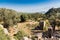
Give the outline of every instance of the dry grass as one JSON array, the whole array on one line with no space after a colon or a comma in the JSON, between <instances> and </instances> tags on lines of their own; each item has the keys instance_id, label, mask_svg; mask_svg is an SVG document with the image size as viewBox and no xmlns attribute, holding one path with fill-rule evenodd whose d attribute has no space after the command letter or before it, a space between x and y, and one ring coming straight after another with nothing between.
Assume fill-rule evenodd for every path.
<instances>
[{"instance_id":1,"label":"dry grass","mask_svg":"<svg viewBox=\"0 0 60 40\"><path fill-rule=\"evenodd\" d=\"M18 23L18 30L23 30L26 34L31 35L31 30L28 26L27 28L27 24L33 25L39 22L24 22L22 23Z\"/></svg>"},{"instance_id":2,"label":"dry grass","mask_svg":"<svg viewBox=\"0 0 60 40\"><path fill-rule=\"evenodd\" d=\"M9 28L9 33L10 33L10 35L12 35L13 36L16 33L16 31L23 31L25 34L30 35L33 33L31 32L31 28L35 27L36 24L38 24L38 22L31 21L31 22L23 22L23 23L17 23L17 28L14 27L11 27ZM29 24L29 26L26 25ZM34 25L34 26L33 25ZM33 26L33 27L32 26Z\"/></svg>"}]
</instances>

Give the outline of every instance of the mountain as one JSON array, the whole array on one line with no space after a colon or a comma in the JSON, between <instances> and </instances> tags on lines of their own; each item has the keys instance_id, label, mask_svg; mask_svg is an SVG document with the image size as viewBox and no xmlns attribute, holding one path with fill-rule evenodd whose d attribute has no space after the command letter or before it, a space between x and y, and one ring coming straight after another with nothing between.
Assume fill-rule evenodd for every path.
<instances>
[{"instance_id":1,"label":"mountain","mask_svg":"<svg viewBox=\"0 0 60 40\"><path fill-rule=\"evenodd\" d=\"M50 16L59 17L60 15L60 8L52 8L48 10L45 14L47 17L52 17Z\"/></svg>"}]
</instances>

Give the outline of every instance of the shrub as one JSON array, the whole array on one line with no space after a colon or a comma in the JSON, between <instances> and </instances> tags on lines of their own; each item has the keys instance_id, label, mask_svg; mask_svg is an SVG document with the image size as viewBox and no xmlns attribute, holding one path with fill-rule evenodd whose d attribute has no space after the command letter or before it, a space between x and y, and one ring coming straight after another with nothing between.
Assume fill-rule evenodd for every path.
<instances>
[{"instance_id":1,"label":"shrub","mask_svg":"<svg viewBox=\"0 0 60 40\"><path fill-rule=\"evenodd\" d=\"M2 28L0 26L0 40L10 40L9 36L5 34Z\"/></svg>"}]
</instances>

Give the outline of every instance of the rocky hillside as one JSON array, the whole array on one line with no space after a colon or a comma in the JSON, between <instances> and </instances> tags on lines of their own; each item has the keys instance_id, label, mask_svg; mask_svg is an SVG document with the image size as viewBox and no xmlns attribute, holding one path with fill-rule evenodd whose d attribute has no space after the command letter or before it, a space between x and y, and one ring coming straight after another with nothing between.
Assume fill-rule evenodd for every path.
<instances>
[{"instance_id":1,"label":"rocky hillside","mask_svg":"<svg viewBox=\"0 0 60 40\"><path fill-rule=\"evenodd\" d=\"M55 17L59 17L60 15L60 8L53 8L49 9L46 13L45 12L46 16L51 17L53 15Z\"/></svg>"}]
</instances>

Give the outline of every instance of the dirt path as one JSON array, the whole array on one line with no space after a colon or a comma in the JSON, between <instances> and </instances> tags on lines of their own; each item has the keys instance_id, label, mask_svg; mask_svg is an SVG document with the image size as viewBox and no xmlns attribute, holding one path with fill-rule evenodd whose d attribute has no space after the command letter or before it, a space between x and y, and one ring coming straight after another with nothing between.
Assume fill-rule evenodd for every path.
<instances>
[{"instance_id":1,"label":"dirt path","mask_svg":"<svg viewBox=\"0 0 60 40\"><path fill-rule=\"evenodd\" d=\"M26 26L27 22L25 23L18 23L18 30L23 30L26 34L30 35L31 34L31 30Z\"/></svg>"}]
</instances>

